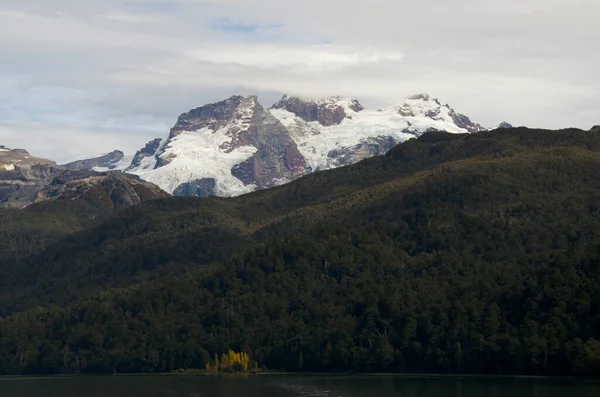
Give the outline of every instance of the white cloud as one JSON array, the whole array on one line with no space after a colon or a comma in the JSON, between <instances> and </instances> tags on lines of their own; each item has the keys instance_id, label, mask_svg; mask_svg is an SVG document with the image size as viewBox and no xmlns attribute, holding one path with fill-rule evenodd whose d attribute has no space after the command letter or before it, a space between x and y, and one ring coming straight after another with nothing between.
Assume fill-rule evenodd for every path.
<instances>
[{"instance_id":1,"label":"white cloud","mask_svg":"<svg viewBox=\"0 0 600 397\"><path fill-rule=\"evenodd\" d=\"M13 149L21 148L25 149L33 156L52 159L58 163L63 164L84 157L107 153L118 147L123 149L130 153L134 153L144 141L148 131L140 131L114 128L110 129L73 127L57 124L21 122L17 123L6 123L0 122L0 139L6 147Z\"/></svg>"},{"instance_id":2,"label":"white cloud","mask_svg":"<svg viewBox=\"0 0 600 397\"><path fill-rule=\"evenodd\" d=\"M492 126L503 120L518 124L545 127L577 126L585 129L600 122L597 110L600 106L600 54L596 49L600 34L596 19L600 12L600 3L595 0L452 0L371 0L308 0L295 4L278 0L89 0L84 2L72 0L4 0L0 6L0 46L3 50L0 66L0 121L5 122L0 143L32 148L55 158L63 157L65 146L71 138L70 152L88 152L90 143L118 148L139 147L144 141L167 133L179 114L191 108L235 94L257 93L268 102L283 92L312 96L339 94L355 96L367 105L380 106L397 102L414 92L429 92L480 122ZM64 139L42 131L45 127Z\"/></svg>"},{"instance_id":3,"label":"white cloud","mask_svg":"<svg viewBox=\"0 0 600 397\"><path fill-rule=\"evenodd\" d=\"M137 24L142 23L155 23L160 21L160 19L156 17L140 15L131 14L119 12L115 12L104 15L103 18L114 21Z\"/></svg>"}]
</instances>

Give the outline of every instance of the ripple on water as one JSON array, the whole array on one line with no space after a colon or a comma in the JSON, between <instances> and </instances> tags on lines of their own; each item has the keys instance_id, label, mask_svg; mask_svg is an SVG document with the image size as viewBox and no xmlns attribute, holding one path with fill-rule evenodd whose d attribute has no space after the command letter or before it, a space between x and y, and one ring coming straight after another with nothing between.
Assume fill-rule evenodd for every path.
<instances>
[{"instance_id":1,"label":"ripple on water","mask_svg":"<svg viewBox=\"0 0 600 397\"><path fill-rule=\"evenodd\" d=\"M293 384L281 384L280 386L285 389L291 391L295 394L300 396L313 397L329 397L331 393L329 390L321 389L308 386L304 386ZM343 397L341 396L335 396L338 397Z\"/></svg>"}]
</instances>

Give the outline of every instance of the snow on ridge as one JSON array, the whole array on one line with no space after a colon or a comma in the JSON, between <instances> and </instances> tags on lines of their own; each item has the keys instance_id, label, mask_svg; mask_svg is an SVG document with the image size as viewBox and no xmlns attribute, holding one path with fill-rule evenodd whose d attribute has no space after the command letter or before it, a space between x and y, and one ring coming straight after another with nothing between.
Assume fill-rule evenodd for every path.
<instances>
[{"instance_id":1,"label":"snow on ridge","mask_svg":"<svg viewBox=\"0 0 600 397\"><path fill-rule=\"evenodd\" d=\"M328 157L332 151L355 147L369 139L386 138L390 137L399 143L424 133L431 129L442 130L452 133L467 133L468 131L457 126L450 114L453 110L446 106L442 106L439 101L427 94L419 94L407 98L399 104L375 110L367 109L357 112L350 108L354 100L349 98L329 97L321 99L318 103L327 106L337 106L342 103L348 117L339 124L325 127L316 122L306 122L292 113L284 109L272 109L268 110L288 128L300 151L313 171L334 168L339 166L336 159Z\"/></svg>"},{"instance_id":2,"label":"snow on ridge","mask_svg":"<svg viewBox=\"0 0 600 397\"><path fill-rule=\"evenodd\" d=\"M237 146L235 141L239 134L249 129L258 105L257 96L243 97L230 118L226 120L224 126L216 130L206 127L193 131L178 130L170 137L163 139L154 155L143 158L139 166L127 172L140 176L144 180L155 184L172 195L180 185L196 180L207 179L215 179L215 193L219 196L236 196L256 190L256 185L246 185L240 180L232 175L231 171L234 166L248 160L259 150L255 147L250 145L244 146ZM157 167L158 160L164 160L162 165ZM217 124L220 120L214 119L212 123ZM208 125L212 120L206 120ZM227 100L238 98L232 97Z\"/></svg>"},{"instance_id":3,"label":"snow on ridge","mask_svg":"<svg viewBox=\"0 0 600 397\"><path fill-rule=\"evenodd\" d=\"M247 160L255 154L258 149L253 146L241 146L229 151L222 149L222 145L230 141L230 125L216 131L206 128L196 131L183 131L171 140L166 146L160 156L162 158L173 158L169 163L159 168L148 170L135 170L131 172L150 182L154 183L171 194L182 184L198 179L211 178L216 180L215 193L220 196L233 196L251 192L255 190L255 186L247 186L231 174L231 170L234 166Z\"/></svg>"},{"instance_id":4,"label":"snow on ridge","mask_svg":"<svg viewBox=\"0 0 600 397\"><path fill-rule=\"evenodd\" d=\"M354 113L358 113L356 109L362 110L363 108L359 101L353 98L347 97L335 96L325 97L316 102L319 107L323 107L330 110L334 110L340 106L344 109L346 115L350 115Z\"/></svg>"},{"instance_id":5,"label":"snow on ridge","mask_svg":"<svg viewBox=\"0 0 600 397\"><path fill-rule=\"evenodd\" d=\"M79 156L64 163L65 164L69 164L74 162L81 161L89 160L98 158L103 157L113 152L106 152L104 153L98 154L98 153L90 155L84 156Z\"/></svg>"},{"instance_id":6,"label":"snow on ridge","mask_svg":"<svg viewBox=\"0 0 600 397\"><path fill-rule=\"evenodd\" d=\"M135 156L131 155L125 155L120 161L115 164L113 168L105 167L93 167L92 170L98 172L121 171L123 171L130 167Z\"/></svg>"},{"instance_id":7,"label":"snow on ridge","mask_svg":"<svg viewBox=\"0 0 600 397\"><path fill-rule=\"evenodd\" d=\"M295 142L299 151L312 171L334 168L386 150L395 143L400 143L431 130L441 130L453 133L467 133L467 129L459 127L454 110L427 94L419 94L408 97L398 104L382 109L364 109L357 100L348 97L332 96L307 101L327 110L336 111L341 107L347 116L339 124L324 126L318 121L308 122L284 108L272 108L264 111L281 122ZM232 174L232 168L248 160L257 152L258 148L248 144L240 146L239 134L248 130L253 125L255 113L260 105L256 96L239 97L234 96L222 102L234 99L236 108L228 111L229 119L213 120L203 119L196 131L173 130L171 135L163 139L153 155L143 158L139 166L127 171L155 184L172 194L183 184L204 179L215 179L215 194L219 196L236 196L257 190L255 185L246 185ZM289 99L305 100L301 97L285 95L279 102ZM274 186L290 182L284 178L273 181Z\"/></svg>"},{"instance_id":8,"label":"snow on ridge","mask_svg":"<svg viewBox=\"0 0 600 397\"><path fill-rule=\"evenodd\" d=\"M256 110L257 104L258 106L257 98L253 96L245 97L240 105L236 109L232 118L229 122L227 127L229 135L233 134L248 130L252 122L252 118Z\"/></svg>"}]
</instances>

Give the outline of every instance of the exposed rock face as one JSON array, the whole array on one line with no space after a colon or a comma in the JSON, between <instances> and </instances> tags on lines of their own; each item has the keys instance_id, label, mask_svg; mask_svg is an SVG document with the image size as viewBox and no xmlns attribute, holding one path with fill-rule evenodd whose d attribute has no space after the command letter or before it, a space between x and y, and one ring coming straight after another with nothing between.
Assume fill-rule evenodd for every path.
<instances>
[{"instance_id":1,"label":"exposed rock face","mask_svg":"<svg viewBox=\"0 0 600 397\"><path fill-rule=\"evenodd\" d=\"M66 169L49 160L33 157L25 150L20 149L10 150L3 148L0 151L0 207L15 208L23 207L30 204L34 201L38 191L42 188L50 183L52 179L65 173Z\"/></svg>"},{"instance_id":2,"label":"exposed rock face","mask_svg":"<svg viewBox=\"0 0 600 397\"><path fill-rule=\"evenodd\" d=\"M194 109L181 115L178 119L176 125L172 128L170 138L171 139L179 133L183 131L196 131L205 128L213 130L219 130L229 123L234 118L239 120L244 117L243 110L251 108L257 101L257 97L253 96L251 97L233 96L223 101L209 104Z\"/></svg>"},{"instance_id":3,"label":"exposed rock face","mask_svg":"<svg viewBox=\"0 0 600 397\"><path fill-rule=\"evenodd\" d=\"M329 97L318 100L307 100L292 96L284 96L267 111L259 104L256 96L233 96L223 101L201 106L181 115L166 138L153 140L137 153L126 172L133 173L175 195L198 195L235 196L289 182L307 173L351 164L372 156L382 155L399 143L430 131L443 131L460 134L482 131L483 127L427 94L420 94L406 99L399 104L383 109L367 110L353 98Z\"/></svg>"},{"instance_id":4,"label":"exposed rock face","mask_svg":"<svg viewBox=\"0 0 600 397\"><path fill-rule=\"evenodd\" d=\"M48 200L68 200L81 199L112 208L121 209L145 200L167 197L169 195L153 184L143 181L137 176L123 174L119 172L100 173L88 170L72 171L49 160L33 157L26 151L21 149L11 150L4 148L0 152L0 207L9 208L23 208L33 203Z\"/></svg>"},{"instance_id":5,"label":"exposed rock face","mask_svg":"<svg viewBox=\"0 0 600 397\"><path fill-rule=\"evenodd\" d=\"M214 178L206 178L202 179L196 180L181 184L173 193L176 196L190 196L207 197L216 195L216 182Z\"/></svg>"},{"instance_id":6,"label":"exposed rock face","mask_svg":"<svg viewBox=\"0 0 600 397\"><path fill-rule=\"evenodd\" d=\"M99 173L87 170L81 170L68 173L55 178L48 186L37 192L35 202L50 200L70 200L79 199L98 206L120 210L150 200L169 197L169 195L153 184L143 181L139 177L118 172Z\"/></svg>"},{"instance_id":7,"label":"exposed rock face","mask_svg":"<svg viewBox=\"0 0 600 397\"><path fill-rule=\"evenodd\" d=\"M199 195L210 193L223 196L240 194L277 185L294 179L308 172L304 159L287 129L282 123L259 104L256 96L234 96L223 101L210 104L195 109L181 115L164 143L155 143L147 152L154 152L155 164L150 168L136 167L135 160L128 171L139 175L146 180L156 183L168 191L178 195L193 192Z\"/></svg>"},{"instance_id":8,"label":"exposed rock face","mask_svg":"<svg viewBox=\"0 0 600 397\"><path fill-rule=\"evenodd\" d=\"M126 171L136 169L144 169L153 168L156 164L158 153L161 146L162 138L157 138L147 143L145 147L137 151L133 158L132 163L124 170Z\"/></svg>"},{"instance_id":9,"label":"exposed rock face","mask_svg":"<svg viewBox=\"0 0 600 397\"><path fill-rule=\"evenodd\" d=\"M600 132L600 125L595 125L597 126L592 127L590 131L593 132Z\"/></svg>"},{"instance_id":10,"label":"exposed rock face","mask_svg":"<svg viewBox=\"0 0 600 397\"><path fill-rule=\"evenodd\" d=\"M481 132L485 130L485 128L479 124L474 123L466 116L462 114L452 111L451 116L458 127L466 130L471 133Z\"/></svg>"},{"instance_id":11,"label":"exposed rock face","mask_svg":"<svg viewBox=\"0 0 600 397\"><path fill-rule=\"evenodd\" d=\"M231 143L225 147L229 149L241 145L250 145L259 149L252 157L244 162L236 165L232 169L232 175L241 180L246 185L254 184L259 189L273 187L280 181L291 181L308 172L304 158L299 152L296 144L282 123L269 113L259 103L255 102L255 109L248 128L237 133Z\"/></svg>"},{"instance_id":12,"label":"exposed rock face","mask_svg":"<svg viewBox=\"0 0 600 397\"><path fill-rule=\"evenodd\" d=\"M514 128L512 124L505 122L503 122L499 124L498 129L510 129Z\"/></svg>"},{"instance_id":13,"label":"exposed rock face","mask_svg":"<svg viewBox=\"0 0 600 397\"><path fill-rule=\"evenodd\" d=\"M343 100L338 97L331 97L322 99L318 103L318 120L321 125L325 126L340 125L349 115L348 109L358 113L364 109L362 105L356 100L351 99L349 100Z\"/></svg>"},{"instance_id":14,"label":"exposed rock face","mask_svg":"<svg viewBox=\"0 0 600 397\"><path fill-rule=\"evenodd\" d=\"M458 113L447 104L443 106L438 99L434 98L427 94L419 94L407 98L400 106L398 113L404 117L426 117L433 120L438 120L451 119L454 125L461 129L471 133L475 133L485 130L481 125L474 123L465 115Z\"/></svg>"},{"instance_id":15,"label":"exposed rock face","mask_svg":"<svg viewBox=\"0 0 600 397\"><path fill-rule=\"evenodd\" d=\"M311 100L304 100L297 97L289 97L286 95L284 95L281 100L276 103L272 106L272 109L284 109L294 114L303 120L307 122L311 122L318 121L318 106L316 102Z\"/></svg>"},{"instance_id":16,"label":"exposed rock face","mask_svg":"<svg viewBox=\"0 0 600 397\"><path fill-rule=\"evenodd\" d=\"M312 171L329 169L349 164L376 155L382 154L397 144L413 137L418 137L429 131L445 131L453 133L467 133L481 131L483 127L434 98L426 94L420 94L408 98L396 105L386 108L371 110L365 109L355 100L336 97L329 97L316 102L322 109L329 109L329 120L323 120L319 123L307 121L297 114L298 100L285 97L269 110L286 126ZM340 119L339 109L343 109L346 118Z\"/></svg>"},{"instance_id":17,"label":"exposed rock face","mask_svg":"<svg viewBox=\"0 0 600 397\"><path fill-rule=\"evenodd\" d=\"M70 170L76 171L83 170L88 170L96 168L104 168L108 170L112 170L116 169L118 165L124 158L124 152L117 150L112 152L105 155L93 158L75 161L64 165L64 167Z\"/></svg>"},{"instance_id":18,"label":"exposed rock face","mask_svg":"<svg viewBox=\"0 0 600 397\"><path fill-rule=\"evenodd\" d=\"M357 100L351 99L343 99L339 97L332 97L324 98L318 101L310 100L303 100L297 97L292 97L284 96L281 100L272 106L271 109L284 109L294 114L306 122L318 122L323 126L331 126L340 124L345 119L349 116L347 110L349 109L355 112L361 112L364 108Z\"/></svg>"},{"instance_id":19,"label":"exposed rock face","mask_svg":"<svg viewBox=\"0 0 600 397\"><path fill-rule=\"evenodd\" d=\"M391 137L378 137L374 138L369 138L357 145L350 147L333 150L327 154L331 159L335 159L340 166L349 165L356 163L367 158L383 155L393 148L397 144L396 140Z\"/></svg>"}]
</instances>

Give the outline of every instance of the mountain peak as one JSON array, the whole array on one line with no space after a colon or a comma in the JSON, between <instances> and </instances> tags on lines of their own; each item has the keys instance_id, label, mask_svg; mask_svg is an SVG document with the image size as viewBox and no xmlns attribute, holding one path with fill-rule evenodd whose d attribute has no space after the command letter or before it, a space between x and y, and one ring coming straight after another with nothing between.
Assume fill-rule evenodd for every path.
<instances>
[{"instance_id":1,"label":"mountain peak","mask_svg":"<svg viewBox=\"0 0 600 397\"><path fill-rule=\"evenodd\" d=\"M261 106L256 95L244 96L236 95L221 101L201 106L181 115L166 140L154 140L136 154L132 164L127 171L141 176L146 180L154 182L170 193L177 195L214 195L225 196L238 195L290 181L306 173L304 160L285 126Z\"/></svg>"},{"instance_id":2,"label":"mountain peak","mask_svg":"<svg viewBox=\"0 0 600 397\"><path fill-rule=\"evenodd\" d=\"M512 124L505 122L503 122L499 124L498 129L507 129L514 128Z\"/></svg>"},{"instance_id":3,"label":"mountain peak","mask_svg":"<svg viewBox=\"0 0 600 397\"><path fill-rule=\"evenodd\" d=\"M123 152L119 150L115 150L103 155L79 160L63 165L67 169L75 171L92 169L103 170L118 170L127 168L127 161ZM130 158L128 163L131 163Z\"/></svg>"},{"instance_id":4,"label":"mountain peak","mask_svg":"<svg viewBox=\"0 0 600 397\"><path fill-rule=\"evenodd\" d=\"M212 103L193 109L187 113L181 114L176 124L172 130L172 135L182 131L197 131L205 128L213 130L218 130L235 118L251 117L251 114L258 104L257 96L249 96L245 97L236 95L222 101Z\"/></svg>"},{"instance_id":5,"label":"mountain peak","mask_svg":"<svg viewBox=\"0 0 600 397\"><path fill-rule=\"evenodd\" d=\"M284 95L281 100L274 104L270 109L282 109L292 113L306 122L316 122L326 127L340 124L344 119L348 118L351 113L363 111L364 107L356 100L339 96L331 96L322 98L318 100L308 99L301 99L301 97Z\"/></svg>"},{"instance_id":6,"label":"mountain peak","mask_svg":"<svg viewBox=\"0 0 600 397\"><path fill-rule=\"evenodd\" d=\"M589 130L592 132L600 132L600 125L596 125Z\"/></svg>"},{"instance_id":7,"label":"mountain peak","mask_svg":"<svg viewBox=\"0 0 600 397\"><path fill-rule=\"evenodd\" d=\"M347 111L348 109L354 112L359 112L365 109L358 100L350 98L338 96L330 96L321 99L317 101L317 105L321 107L326 108L330 110L334 110L340 107Z\"/></svg>"},{"instance_id":8,"label":"mountain peak","mask_svg":"<svg viewBox=\"0 0 600 397\"><path fill-rule=\"evenodd\" d=\"M383 109L365 109L356 99L335 95L314 99L286 94L266 111L258 101L257 96L235 95L221 101L200 106L180 115L169 135L152 141L137 152L126 171L158 185L167 192L177 195L216 196L234 196L287 183L313 171L329 169L351 164L367 158L384 154L399 143L431 131L443 131L460 134L481 131L482 127L430 95L423 93L409 97L400 104Z\"/></svg>"},{"instance_id":9,"label":"mountain peak","mask_svg":"<svg viewBox=\"0 0 600 397\"><path fill-rule=\"evenodd\" d=\"M97 205L121 210L140 203L144 201L169 197L169 195L154 184L141 180L138 176L126 174L118 171L100 173L88 170L70 171L54 178L48 186L37 192L35 202L51 200L61 200L68 201L79 199Z\"/></svg>"},{"instance_id":10,"label":"mountain peak","mask_svg":"<svg viewBox=\"0 0 600 397\"><path fill-rule=\"evenodd\" d=\"M459 128L471 133L477 132L485 130L481 125L474 123L465 115L458 113L447 104L443 106L440 101L428 94L423 93L407 97L398 107L398 114L407 118L426 118L448 124L457 126Z\"/></svg>"}]
</instances>

